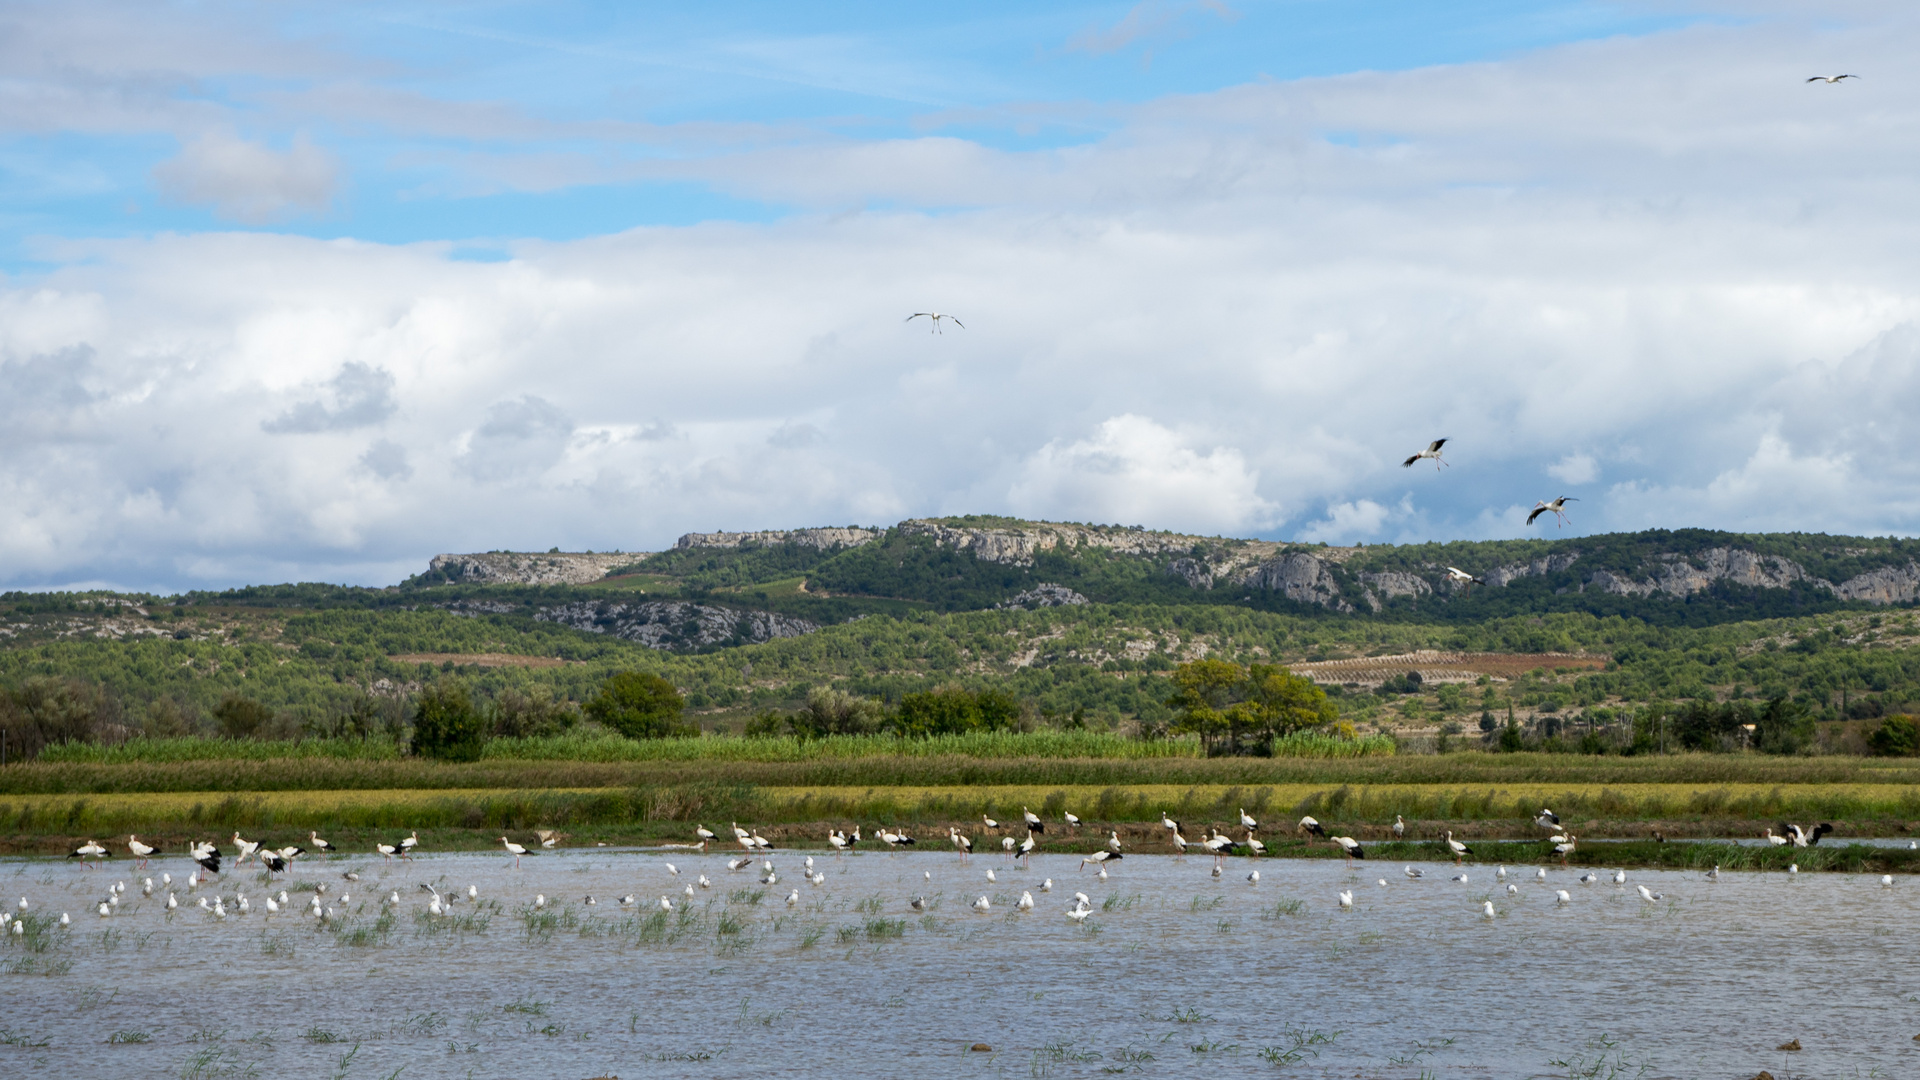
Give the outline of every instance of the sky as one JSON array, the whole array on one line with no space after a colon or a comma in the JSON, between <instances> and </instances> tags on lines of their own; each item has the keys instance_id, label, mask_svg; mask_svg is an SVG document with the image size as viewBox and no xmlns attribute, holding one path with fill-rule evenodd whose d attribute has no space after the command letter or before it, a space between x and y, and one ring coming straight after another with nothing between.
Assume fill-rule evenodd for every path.
<instances>
[{"instance_id":1,"label":"sky","mask_svg":"<svg viewBox=\"0 0 1920 1080\"><path fill-rule=\"evenodd\" d=\"M914 516L983 513L1326 543L1399 543L1675 528L1911 535L1920 530L1920 464L1902 441L1920 407L1920 8L1895 2L1293 0L1058 4L38 3L0 5L0 589L109 587L169 591L291 580L388 585L445 551L662 549L684 532L897 522ZM1535 501L1564 495L1570 523L1524 522ZM1400 462L1442 436L1446 465Z\"/></svg>"}]
</instances>

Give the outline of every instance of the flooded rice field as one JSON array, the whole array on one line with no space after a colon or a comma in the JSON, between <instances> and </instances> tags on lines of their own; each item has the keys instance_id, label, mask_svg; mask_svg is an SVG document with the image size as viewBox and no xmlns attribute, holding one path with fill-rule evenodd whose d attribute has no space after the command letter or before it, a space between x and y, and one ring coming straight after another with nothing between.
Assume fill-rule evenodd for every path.
<instances>
[{"instance_id":1,"label":"flooded rice field","mask_svg":"<svg viewBox=\"0 0 1920 1080\"><path fill-rule=\"evenodd\" d=\"M1208 857L1133 856L1109 866L1106 882L1068 856L1040 856L1030 868L939 852L812 854L820 884L805 876L804 853L772 852L773 882L760 864L730 871L728 855L589 849L512 859L493 853L309 860L270 882L252 865L189 891L184 857L137 872L120 859L97 871L47 859L0 861L0 895L13 919L0 946L0 1075L63 1077L704 1077L765 1075L1089 1077L1093 1076L1508 1077L1855 1077L1920 1076L1920 966L1912 962L1920 882L1863 876L1634 871L1582 885L1579 872L1444 864L1389 865L1231 859L1215 879ZM104 917L97 912L115 881L128 885ZM1091 912L1068 917L1081 891Z\"/></svg>"}]
</instances>

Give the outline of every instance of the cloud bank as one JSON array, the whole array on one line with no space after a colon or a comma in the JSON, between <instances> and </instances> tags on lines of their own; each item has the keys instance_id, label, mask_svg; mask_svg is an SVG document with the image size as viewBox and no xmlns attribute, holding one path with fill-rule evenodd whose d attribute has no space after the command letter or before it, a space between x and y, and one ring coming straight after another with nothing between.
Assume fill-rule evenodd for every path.
<instances>
[{"instance_id":1,"label":"cloud bank","mask_svg":"<svg viewBox=\"0 0 1920 1080\"><path fill-rule=\"evenodd\" d=\"M504 261L467 262L448 244L389 245L252 232L46 242L51 272L0 282L0 579L16 588L92 582L171 588L286 579L396 581L438 550L661 547L688 530L889 522L914 514L986 512L1345 542L1517 536L1535 499L1576 495L1575 531L1688 526L1874 533L1920 529L1920 469L1902 439L1920 401L1920 274L1913 213L1920 87L1901 74L1920 29L1898 9L1812 27L1766 19L1557 48L1494 63L1253 84L1136 107L1118 133L1078 147L1011 151L947 136L755 148L648 165L721 190L804 208L774 224L719 223L509 245ZM171 184L240 218L324 209L344 181L283 145L189 142ZM1876 77L1837 87L1801 84L1807 55L1844 55ZM1404 456L1443 435L1450 468L1400 468ZM957 312L967 326L934 336L904 314Z\"/></svg>"}]
</instances>

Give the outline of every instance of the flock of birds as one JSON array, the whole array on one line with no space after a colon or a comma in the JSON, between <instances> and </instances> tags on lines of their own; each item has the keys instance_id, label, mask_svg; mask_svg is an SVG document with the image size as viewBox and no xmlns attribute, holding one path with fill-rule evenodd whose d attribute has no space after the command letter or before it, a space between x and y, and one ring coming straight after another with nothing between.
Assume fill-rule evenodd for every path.
<instances>
[{"instance_id":1,"label":"flock of birds","mask_svg":"<svg viewBox=\"0 0 1920 1080\"><path fill-rule=\"evenodd\" d=\"M1176 858L1195 850L1212 856L1211 878L1221 880L1229 856L1263 857L1269 848L1256 836L1261 824L1242 807L1237 814L1245 836L1237 839L1210 826L1204 839L1187 840L1182 823L1163 812L1160 823ZM293 844L271 849L236 832L232 835L234 869L252 859L270 874L290 874L297 858L309 853L335 854L339 848L310 830L308 847ZM774 842L736 822L730 828L742 855L725 863L732 873L757 867L761 885L776 886L782 879L770 855ZM848 854L870 839L890 850L912 849L918 841L903 829L878 828L868 837L857 826L850 831L830 830L826 842L835 854ZM1006 862L1029 864L1047 825L1039 816L1023 806L1019 840L1009 828L999 841ZM1338 846L1349 868L1366 859L1365 845L1349 835L1333 835L1312 816L1302 816L1294 832ZM186 847L195 868L181 883L190 893L222 868L223 852L213 842L195 841ZM1814 847L1834 826L1824 822L1808 827L1784 822L1761 835L1772 846ZM1533 822L1548 833L1544 841L1565 866L1579 843L1551 809L1543 808ZM1105 844L1080 858L1079 871L1094 867L1099 881L1109 879L1107 864L1124 859L1119 832L1108 828ZM253 900L238 889L232 897L198 898L197 907L216 920L251 912ZM334 904L327 901L328 884L317 884L303 914L324 922L338 917L352 900L344 888ZM444 894L424 883L429 915L451 914L456 903L477 901L478 888ZM143 898L165 890L164 911L173 912L181 906L171 873L140 883ZM1442 835L1446 850L1460 870L1450 880L1466 885L1472 878L1462 864L1473 848L1447 831ZM373 853L410 861L420 842L417 831L394 843L375 843ZM93 869L113 852L91 838L75 847L68 856ZM101 918L113 917L129 887L123 880L110 886L94 909ZM1076 891L1064 914L1075 923L1085 923L1094 910L1087 893ZM974 854L975 838L950 825L947 838L964 864ZM143 869L160 850L129 834L123 846ZM720 835L698 824L694 842L664 846L704 854ZM268 916L293 911L287 890L267 894L261 907ZM826 873L809 854L802 865L800 879L816 887L826 883ZM533 850L504 836L499 840L516 867ZM704 873L681 889L684 904L715 883ZM561 837L553 830L535 830L541 849L554 849ZM1023 891L1013 907L1022 913L1036 909L1033 891ZM984 892L968 905L973 911L987 915L995 906ZM666 912L676 911L675 897L665 893L648 906ZM1519 892L1503 865L1494 874L1510 896ZM916 913L928 911L932 903L926 895L913 895L907 903ZM615 901L622 910L643 907L640 896L629 893ZM1651 905L1665 896L1636 884L1638 896ZM10 918L0 931L24 934L24 918ZM1408 827L1402 816L1388 829L1396 839L1405 839ZM1335 894L1341 910L1354 908L1352 889ZM791 887L783 902L791 909L802 901L799 887ZM1598 884L1604 876L1589 870L1578 879L1581 885ZM1427 876L1424 870L1408 864L1402 874L1412 881ZM1083 824L1078 816L1066 812L1061 818L1071 831ZM1610 875L1615 886L1625 887L1628 872L1621 868ZM990 832L1003 829L1000 821L982 814L982 822ZM402 898L395 889L381 903L397 909ZM1558 905L1572 903L1570 890L1555 890ZM1249 885L1258 886L1262 875L1256 867L1245 876ZM1491 901L1483 902L1482 916L1492 919L1497 914ZM351 869L341 875L350 886L361 878ZM680 868L666 861L666 873L679 879ZM1049 877L1038 888L1042 894L1055 890ZM536 895L534 909L546 908L548 897ZM1548 873L1536 867L1534 879L1544 885ZM997 885L996 871L988 868L984 880ZM71 926L71 915L62 912L58 925ZM23 896L17 910L24 915L30 905ZM1894 878L1885 874L1879 884L1891 888ZM593 907L599 900L588 894L582 903ZM1718 865L1704 875L1717 882Z\"/></svg>"}]
</instances>

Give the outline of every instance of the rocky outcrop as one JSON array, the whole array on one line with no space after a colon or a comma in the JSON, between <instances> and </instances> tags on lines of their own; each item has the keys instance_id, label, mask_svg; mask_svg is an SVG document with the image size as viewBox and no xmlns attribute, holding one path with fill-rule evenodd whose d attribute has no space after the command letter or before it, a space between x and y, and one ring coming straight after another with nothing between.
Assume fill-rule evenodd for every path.
<instances>
[{"instance_id":1,"label":"rocky outcrop","mask_svg":"<svg viewBox=\"0 0 1920 1080\"><path fill-rule=\"evenodd\" d=\"M437 555L431 560L429 573L455 581L486 584L534 584L538 585L581 584L602 579L612 569L641 561L648 556L643 553L532 553L490 552L486 553Z\"/></svg>"},{"instance_id":2,"label":"rocky outcrop","mask_svg":"<svg viewBox=\"0 0 1920 1080\"><path fill-rule=\"evenodd\" d=\"M1665 556L1646 580L1635 580L1598 570L1585 582L1588 587L1619 595L1649 595L1655 593L1683 597L1711 588L1716 582L1725 580L1750 587L1785 588L1798 581L1811 580L1797 564L1778 556L1763 556L1741 549L1715 548L1695 555L1692 560L1676 555Z\"/></svg>"},{"instance_id":3,"label":"rocky outcrop","mask_svg":"<svg viewBox=\"0 0 1920 1080\"><path fill-rule=\"evenodd\" d=\"M844 528L811 528L746 532L689 533L676 540L675 549L704 548L730 549L745 546L769 546L787 544L824 550L858 547L884 536L884 530L848 527Z\"/></svg>"},{"instance_id":4,"label":"rocky outcrop","mask_svg":"<svg viewBox=\"0 0 1920 1080\"><path fill-rule=\"evenodd\" d=\"M1220 543L1218 539L1116 526L1092 526L1038 522L1002 527L955 526L932 520L908 520L896 526L903 537L926 536L941 546L970 552L983 561L1023 566L1032 565L1035 555L1058 548L1102 548L1120 554L1152 557L1193 554L1195 548ZM1257 561L1282 545L1260 541L1231 541L1239 562Z\"/></svg>"},{"instance_id":5,"label":"rocky outcrop","mask_svg":"<svg viewBox=\"0 0 1920 1080\"><path fill-rule=\"evenodd\" d=\"M1167 573L1184 579L1190 588L1208 590L1213 588L1215 579L1209 564L1193 558L1174 559L1168 566Z\"/></svg>"},{"instance_id":6,"label":"rocky outcrop","mask_svg":"<svg viewBox=\"0 0 1920 1080\"><path fill-rule=\"evenodd\" d=\"M1415 574L1403 572L1382 572L1378 573L1362 573L1357 576L1368 588L1388 598L1403 596L1419 597L1433 594L1433 588L1425 579Z\"/></svg>"},{"instance_id":7,"label":"rocky outcrop","mask_svg":"<svg viewBox=\"0 0 1920 1080\"><path fill-rule=\"evenodd\" d=\"M1910 563L1904 567L1887 567L1856 576L1831 588L1842 599L1879 604L1910 603L1920 599L1920 566Z\"/></svg>"},{"instance_id":8,"label":"rocky outcrop","mask_svg":"<svg viewBox=\"0 0 1920 1080\"><path fill-rule=\"evenodd\" d=\"M1300 552L1292 552L1260 564L1237 582L1253 588L1275 591L1296 602L1316 604L1345 612L1353 611L1352 605L1341 598L1338 584L1326 563L1311 555Z\"/></svg>"},{"instance_id":9,"label":"rocky outcrop","mask_svg":"<svg viewBox=\"0 0 1920 1080\"><path fill-rule=\"evenodd\" d=\"M1504 587L1513 580L1526 577L1536 577L1561 572L1571 567L1579 557L1579 553L1573 552L1536 558L1527 563L1509 564L1496 567L1482 575L1487 586L1494 587Z\"/></svg>"},{"instance_id":10,"label":"rocky outcrop","mask_svg":"<svg viewBox=\"0 0 1920 1080\"><path fill-rule=\"evenodd\" d=\"M1069 588L1057 584L1043 583L1032 589L1020 593L1006 601L995 605L996 610L1023 610L1049 607L1086 605L1090 602L1086 597Z\"/></svg>"},{"instance_id":11,"label":"rocky outcrop","mask_svg":"<svg viewBox=\"0 0 1920 1080\"><path fill-rule=\"evenodd\" d=\"M641 603L582 602L540 609L533 616L538 621L549 622L592 633L608 634L661 650L688 651L721 646L752 644L775 639L801 636L818 630L820 626L809 621L766 611L744 611L685 602L662 601Z\"/></svg>"}]
</instances>

